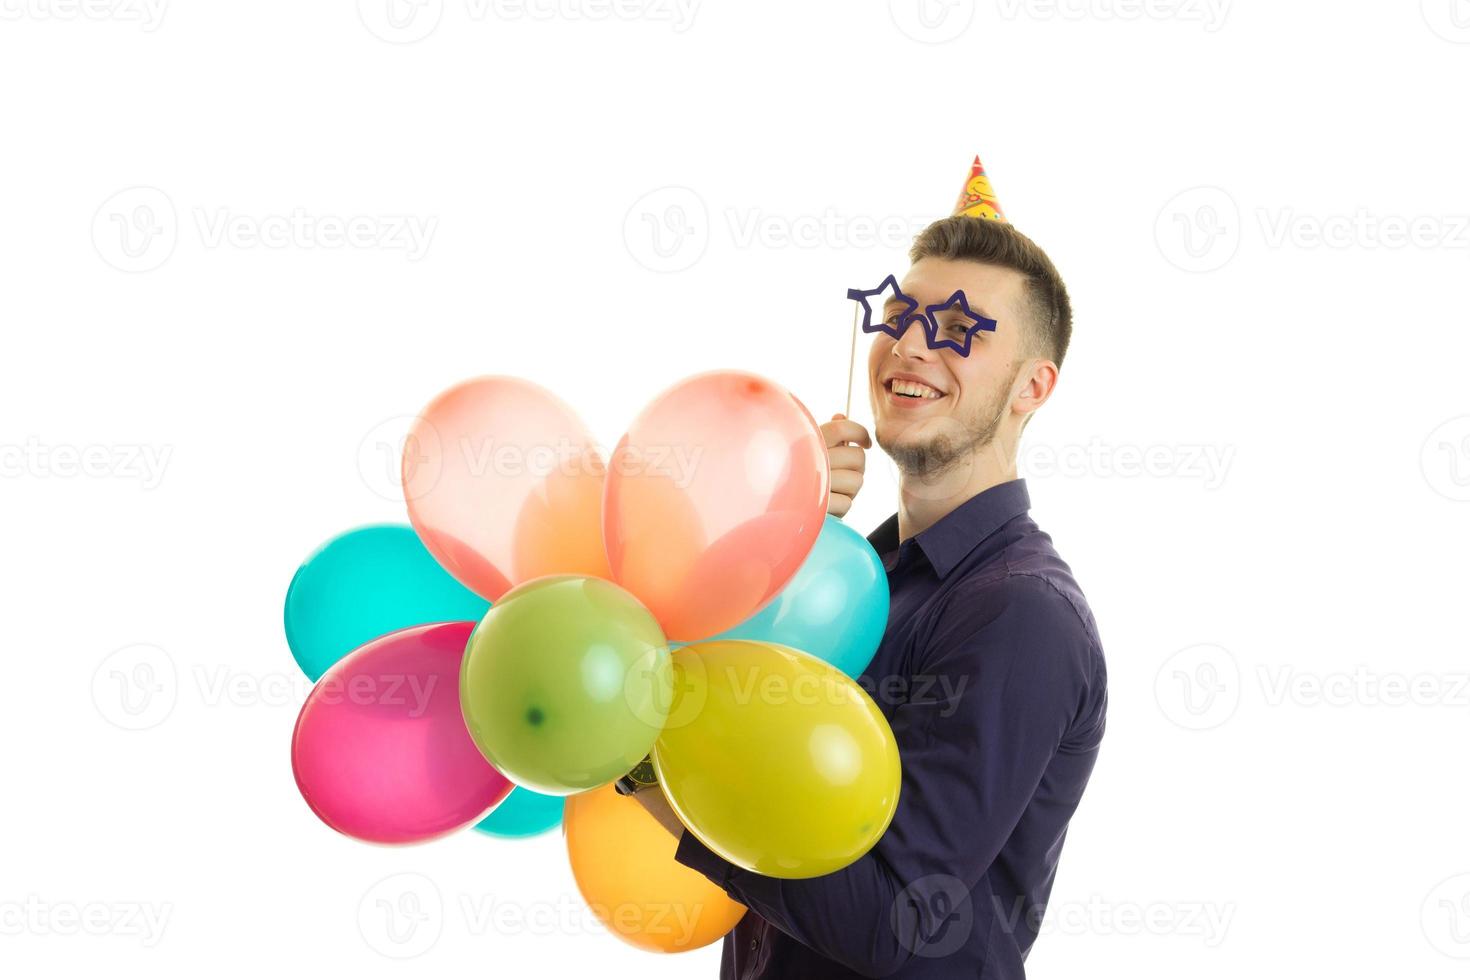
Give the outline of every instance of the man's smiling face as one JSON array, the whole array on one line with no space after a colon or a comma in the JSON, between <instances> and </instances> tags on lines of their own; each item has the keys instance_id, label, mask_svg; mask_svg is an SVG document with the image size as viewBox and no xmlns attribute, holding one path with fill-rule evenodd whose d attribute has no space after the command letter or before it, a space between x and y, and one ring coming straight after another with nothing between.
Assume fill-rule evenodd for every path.
<instances>
[{"instance_id":1,"label":"man's smiling face","mask_svg":"<svg viewBox=\"0 0 1470 980\"><path fill-rule=\"evenodd\" d=\"M974 313L997 321L995 331L976 330L972 335L968 357L948 348L930 349L921 323L913 321L899 340L876 332L869 356L870 398L873 405L876 440L906 474L931 475L941 473L991 442L1007 413L1015 381L1025 355L1025 279L1012 269L971 261L926 257L913 264L899 287L922 308L943 303L961 289ZM939 313L940 337L961 341L967 322L950 310ZM904 311L904 303L893 302L883 310L884 317Z\"/></svg>"}]
</instances>

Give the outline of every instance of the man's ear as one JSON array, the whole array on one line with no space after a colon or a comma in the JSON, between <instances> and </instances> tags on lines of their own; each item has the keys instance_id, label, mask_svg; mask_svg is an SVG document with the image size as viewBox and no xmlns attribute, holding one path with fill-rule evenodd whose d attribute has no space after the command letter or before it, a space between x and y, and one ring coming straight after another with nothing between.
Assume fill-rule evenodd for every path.
<instances>
[{"instance_id":1,"label":"man's ear","mask_svg":"<svg viewBox=\"0 0 1470 980\"><path fill-rule=\"evenodd\" d=\"M1055 388L1058 376L1058 369L1055 363L1044 358L1026 360L1018 372L1013 388L1011 403L1011 411L1024 416L1028 416L1042 406L1050 397Z\"/></svg>"}]
</instances>

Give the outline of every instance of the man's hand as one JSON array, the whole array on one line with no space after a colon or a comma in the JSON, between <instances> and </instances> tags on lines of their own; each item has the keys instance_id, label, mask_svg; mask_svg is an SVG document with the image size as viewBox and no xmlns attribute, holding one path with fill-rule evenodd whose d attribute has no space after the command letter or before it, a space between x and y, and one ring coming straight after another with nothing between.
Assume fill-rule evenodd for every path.
<instances>
[{"instance_id":1,"label":"man's hand","mask_svg":"<svg viewBox=\"0 0 1470 980\"><path fill-rule=\"evenodd\" d=\"M862 484L865 467L865 448L871 448L871 440L866 428L838 413L830 421L820 426L826 443L831 473L831 487L827 511L831 515L841 518L849 511L855 496Z\"/></svg>"}]
</instances>

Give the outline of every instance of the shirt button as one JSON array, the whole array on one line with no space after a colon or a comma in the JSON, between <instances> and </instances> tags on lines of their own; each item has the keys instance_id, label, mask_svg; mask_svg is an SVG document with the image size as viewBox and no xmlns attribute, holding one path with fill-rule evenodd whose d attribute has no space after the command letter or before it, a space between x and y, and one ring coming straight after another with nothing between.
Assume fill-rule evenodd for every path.
<instances>
[{"instance_id":1,"label":"shirt button","mask_svg":"<svg viewBox=\"0 0 1470 980\"><path fill-rule=\"evenodd\" d=\"M752 951L758 949L759 945L759 938L753 938L750 943L750 947Z\"/></svg>"}]
</instances>

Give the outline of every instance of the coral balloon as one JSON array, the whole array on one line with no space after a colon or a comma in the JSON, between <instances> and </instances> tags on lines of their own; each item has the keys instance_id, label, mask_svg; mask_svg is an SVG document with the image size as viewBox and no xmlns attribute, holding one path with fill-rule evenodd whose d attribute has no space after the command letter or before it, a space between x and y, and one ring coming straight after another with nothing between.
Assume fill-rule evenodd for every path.
<instances>
[{"instance_id":1,"label":"coral balloon","mask_svg":"<svg viewBox=\"0 0 1470 980\"><path fill-rule=\"evenodd\" d=\"M775 596L798 570L821 530L830 480L824 440L812 416L792 394L768 380L743 372L721 371L695 376L662 393L642 412L618 444L609 463L603 502L603 538L613 579L634 593L656 616L670 639L691 642L739 625Z\"/></svg>"},{"instance_id":2,"label":"coral balloon","mask_svg":"<svg viewBox=\"0 0 1470 980\"><path fill-rule=\"evenodd\" d=\"M810 878L838 870L865 854L885 832L896 808L900 785L900 760L895 739L882 712L855 682L821 659L788 647L746 639L693 643L675 653L675 693L666 728L655 744L652 761L674 811L704 844L733 864L775 878Z\"/></svg>"},{"instance_id":3,"label":"coral balloon","mask_svg":"<svg viewBox=\"0 0 1470 980\"><path fill-rule=\"evenodd\" d=\"M623 588L600 578L567 575L542 577L507 591L483 618L465 650L461 682L463 716L473 739L488 760L518 784L546 794L563 796L602 785L621 776L647 755L667 716L672 684L668 644L653 615Z\"/></svg>"},{"instance_id":4,"label":"coral balloon","mask_svg":"<svg viewBox=\"0 0 1470 980\"><path fill-rule=\"evenodd\" d=\"M610 577L600 533L600 511L606 469L594 441L576 414L551 392L526 380L492 375L465 382L442 393L419 415L405 443L402 464L403 487L411 523L437 560L462 583L492 601L518 583L556 572Z\"/></svg>"},{"instance_id":5,"label":"coral balloon","mask_svg":"<svg viewBox=\"0 0 1470 980\"><path fill-rule=\"evenodd\" d=\"M632 798L621 796L609 785L567 798L565 814L566 843L574 877L584 900L613 935L634 946L648 951L672 953L696 950L721 938L734 927L747 910L703 875L674 861L678 840Z\"/></svg>"},{"instance_id":6,"label":"coral balloon","mask_svg":"<svg viewBox=\"0 0 1470 980\"><path fill-rule=\"evenodd\" d=\"M298 787L313 811L328 825L348 836L375 843L398 844L428 840L474 823L509 794L513 785L485 760L466 731L460 708L459 681L462 654L475 624L466 622L413 626L370 641L332 666L311 691L298 717L292 740L292 763Z\"/></svg>"}]
</instances>

